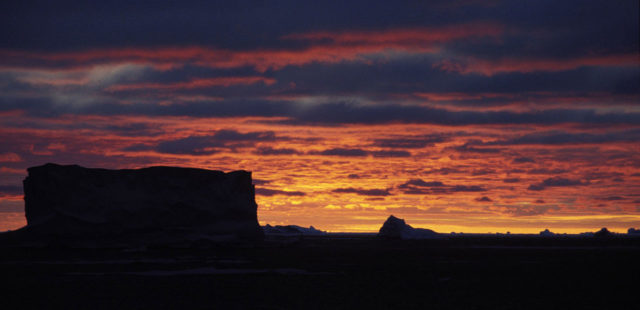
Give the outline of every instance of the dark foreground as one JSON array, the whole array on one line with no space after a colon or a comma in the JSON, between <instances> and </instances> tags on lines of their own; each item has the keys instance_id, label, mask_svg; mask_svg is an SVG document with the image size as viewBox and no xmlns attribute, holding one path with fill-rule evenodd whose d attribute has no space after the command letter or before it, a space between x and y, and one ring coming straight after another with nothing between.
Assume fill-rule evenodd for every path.
<instances>
[{"instance_id":1,"label":"dark foreground","mask_svg":"<svg viewBox=\"0 0 640 310\"><path fill-rule=\"evenodd\" d=\"M3 309L121 309L125 308L166 309L621 309L637 306L640 302L640 238L575 238L571 239L460 237L455 239L410 241L380 240L373 237L306 237L299 240L270 240L261 245L227 247L202 244L190 248L80 249L0 247L0 301Z\"/></svg>"}]
</instances>

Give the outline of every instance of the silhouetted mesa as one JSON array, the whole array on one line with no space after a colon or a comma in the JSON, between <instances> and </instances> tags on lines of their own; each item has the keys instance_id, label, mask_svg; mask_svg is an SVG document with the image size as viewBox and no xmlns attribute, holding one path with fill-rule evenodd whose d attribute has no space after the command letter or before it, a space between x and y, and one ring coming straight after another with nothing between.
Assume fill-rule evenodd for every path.
<instances>
[{"instance_id":1,"label":"silhouetted mesa","mask_svg":"<svg viewBox=\"0 0 640 310\"><path fill-rule=\"evenodd\" d=\"M255 201L255 191L250 172L238 171L227 173L202 169L170 167L155 167L119 170L91 169L75 165L61 166L54 163L28 168L28 177L24 180L25 208L27 223L25 230L61 236L79 236L84 234L105 236L116 235L137 238L154 243L162 243L164 238L171 242L202 239L229 241L262 239L264 235L257 221L257 205Z\"/></svg>"},{"instance_id":2,"label":"silhouetted mesa","mask_svg":"<svg viewBox=\"0 0 640 310\"><path fill-rule=\"evenodd\" d=\"M405 223L404 219L399 219L392 215L390 215L383 225L379 230L378 237L393 239L427 239L440 238L441 236L437 233L429 229L414 228L411 226Z\"/></svg>"}]
</instances>

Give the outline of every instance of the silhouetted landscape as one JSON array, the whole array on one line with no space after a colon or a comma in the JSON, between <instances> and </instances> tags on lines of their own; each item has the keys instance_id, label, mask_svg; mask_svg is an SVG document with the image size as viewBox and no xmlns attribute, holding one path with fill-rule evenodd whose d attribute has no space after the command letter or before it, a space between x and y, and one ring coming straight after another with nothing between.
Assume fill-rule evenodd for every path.
<instances>
[{"instance_id":1,"label":"silhouetted landscape","mask_svg":"<svg viewBox=\"0 0 640 310\"><path fill-rule=\"evenodd\" d=\"M88 1L0 0L0 309L592 309L636 309L640 301L640 1L572 0L380 0Z\"/></svg>"},{"instance_id":2,"label":"silhouetted landscape","mask_svg":"<svg viewBox=\"0 0 640 310\"><path fill-rule=\"evenodd\" d=\"M84 308L99 309L130 308L261 309L349 309L360 308L385 309L605 309L629 307L637 303L637 280L640 275L640 236L634 228L626 234L611 233L606 230L576 235L558 234L545 230L537 234L488 234L438 233L428 229L413 228L402 219L390 215L378 234L328 233L312 227L257 225L253 186L249 173L234 172L227 174L208 170L165 167L118 171L49 164L31 169L24 183L28 225L21 229L0 234L0 262L2 302L12 308ZM163 216L176 212L180 209L180 217Z\"/></svg>"}]
</instances>

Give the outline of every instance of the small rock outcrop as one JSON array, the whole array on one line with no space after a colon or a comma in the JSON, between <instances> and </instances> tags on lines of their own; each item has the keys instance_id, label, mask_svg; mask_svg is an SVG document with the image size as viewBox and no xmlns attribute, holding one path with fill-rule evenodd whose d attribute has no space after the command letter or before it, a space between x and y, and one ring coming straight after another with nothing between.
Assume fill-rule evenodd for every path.
<instances>
[{"instance_id":1,"label":"small rock outcrop","mask_svg":"<svg viewBox=\"0 0 640 310\"><path fill-rule=\"evenodd\" d=\"M603 228L602 228L598 231L594 233L594 237L598 237L602 238L604 237L608 237L612 236L612 233L605 227Z\"/></svg>"},{"instance_id":2,"label":"small rock outcrop","mask_svg":"<svg viewBox=\"0 0 640 310\"><path fill-rule=\"evenodd\" d=\"M221 238L225 240L254 240L263 238L263 232L257 221L257 205L255 201L255 191L250 172L238 171L227 173L202 169L170 167L153 167L138 169L111 170L105 169L90 169L75 165L46 164L28 169L28 175L24 182L25 213L27 221L27 230L38 231L46 234L80 236L89 234L131 236L161 236L172 239L210 239Z\"/></svg>"},{"instance_id":3,"label":"small rock outcrop","mask_svg":"<svg viewBox=\"0 0 640 310\"><path fill-rule=\"evenodd\" d=\"M429 229L414 228L406 223L403 219L398 218L392 215L390 215L388 219L384 222L383 226L379 229L378 237L393 239L429 239L438 238L441 236L439 234Z\"/></svg>"},{"instance_id":4,"label":"small rock outcrop","mask_svg":"<svg viewBox=\"0 0 640 310\"><path fill-rule=\"evenodd\" d=\"M319 230L311 226L307 228L296 225L285 225L287 226L280 225L272 226L268 224L263 227L265 235L289 235L302 236L310 235L312 236L325 235L328 234L324 231Z\"/></svg>"},{"instance_id":5,"label":"small rock outcrop","mask_svg":"<svg viewBox=\"0 0 640 310\"><path fill-rule=\"evenodd\" d=\"M548 229L544 229L546 230L539 232L540 236L547 237L552 237L556 235L556 234L552 232Z\"/></svg>"}]
</instances>

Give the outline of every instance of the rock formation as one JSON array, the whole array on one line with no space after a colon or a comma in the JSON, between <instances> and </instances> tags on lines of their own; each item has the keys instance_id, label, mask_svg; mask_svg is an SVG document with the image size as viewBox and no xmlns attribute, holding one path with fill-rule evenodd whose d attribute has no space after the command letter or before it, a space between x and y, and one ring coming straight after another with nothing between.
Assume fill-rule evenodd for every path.
<instances>
[{"instance_id":1,"label":"rock formation","mask_svg":"<svg viewBox=\"0 0 640 310\"><path fill-rule=\"evenodd\" d=\"M594 233L594 236L597 237L603 238L612 236L612 234L605 226L598 231Z\"/></svg>"},{"instance_id":2,"label":"rock formation","mask_svg":"<svg viewBox=\"0 0 640 310\"><path fill-rule=\"evenodd\" d=\"M539 235L545 237L552 237L556 235L556 234L552 232L548 229L544 229L546 230L540 232Z\"/></svg>"},{"instance_id":3,"label":"rock formation","mask_svg":"<svg viewBox=\"0 0 640 310\"><path fill-rule=\"evenodd\" d=\"M225 240L255 240L264 237L257 220L257 206L250 172L244 171L225 172L190 168L166 167L153 167L131 170L90 169L74 165L64 166L52 164L28 168L28 176L24 181L26 229L57 235L78 235L91 234L137 236L158 233L173 239L221 238Z\"/></svg>"},{"instance_id":4,"label":"rock formation","mask_svg":"<svg viewBox=\"0 0 640 310\"><path fill-rule=\"evenodd\" d=\"M314 236L321 235L325 235L328 234L324 231L319 230L312 226L308 228L295 225L288 225L284 226L280 225L272 226L268 224L263 227L264 233L267 235L293 235L297 236L304 235L310 235Z\"/></svg>"},{"instance_id":5,"label":"rock formation","mask_svg":"<svg viewBox=\"0 0 640 310\"><path fill-rule=\"evenodd\" d=\"M438 238L441 236L439 234L429 229L425 229L415 228L405 223L404 219L399 219L392 215L390 215L388 219L384 222L383 226L379 229L378 237L388 238L393 239L427 239Z\"/></svg>"}]
</instances>

